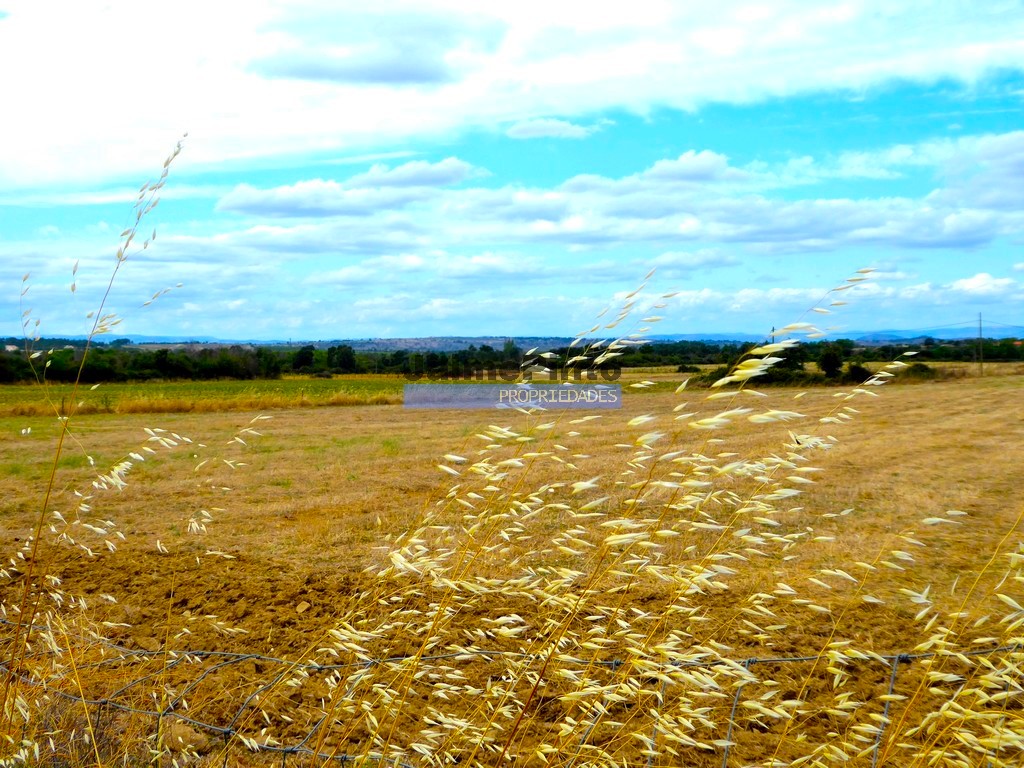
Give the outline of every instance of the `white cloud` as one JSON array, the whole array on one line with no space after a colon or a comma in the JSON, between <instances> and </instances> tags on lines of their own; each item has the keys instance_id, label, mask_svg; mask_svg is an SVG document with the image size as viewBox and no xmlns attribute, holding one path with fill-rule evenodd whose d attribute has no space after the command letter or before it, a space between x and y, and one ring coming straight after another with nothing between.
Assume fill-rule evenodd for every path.
<instances>
[{"instance_id":1,"label":"white cloud","mask_svg":"<svg viewBox=\"0 0 1024 768\"><path fill-rule=\"evenodd\" d=\"M660 275L668 277L691 274L695 271L699 270L738 265L741 261L733 255L726 253L718 249L704 249L696 252L665 252L647 261L650 266L657 268Z\"/></svg>"},{"instance_id":2,"label":"white cloud","mask_svg":"<svg viewBox=\"0 0 1024 768\"><path fill-rule=\"evenodd\" d=\"M920 278L918 274L906 272L901 270L894 269L894 270L877 269L871 274L874 280L890 283L903 281Z\"/></svg>"},{"instance_id":3,"label":"white cloud","mask_svg":"<svg viewBox=\"0 0 1024 768\"><path fill-rule=\"evenodd\" d=\"M940 168L947 181L946 188L936 192L932 199L944 205L967 205L1011 213L1020 211L1024 206L1024 186L1021 182L1024 171L1024 130L1004 133L966 137L953 144L950 151L942 160Z\"/></svg>"},{"instance_id":4,"label":"white cloud","mask_svg":"<svg viewBox=\"0 0 1024 768\"><path fill-rule=\"evenodd\" d=\"M417 86L429 87L456 81L465 62L475 54L491 52L502 37L503 25L498 21L476 13L442 13L422 3L402 3L396 7L342 3L289 4L275 26L280 47L274 53L251 62L250 69L266 76L327 83L394 87Z\"/></svg>"},{"instance_id":5,"label":"white cloud","mask_svg":"<svg viewBox=\"0 0 1024 768\"><path fill-rule=\"evenodd\" d=\"M474 172L473 166L455 157L449 157L436 163L421 161L411 161L394 168L381 164L375 164L365 173L351 177L346 183L348 187L427 187L453 185L462 182Z\"/></svg>"},{"instance_id":6,"label":"white cloud","mask_svg":"<svg viewBox=\"0 0 1024 768\"><path fill-rule=\"evenodd\" d=\"M768 289L744 288L729 295L724 302L730 312L742 313L754 310L762 310L766 307L774 307L783 308L797 306L807 307L815 304L821 299L822 290L813 288L772 288Z\"/></svg>"},{"instance_id":7,"label":"white cloud","mask_svg":"<svg viewBox=\"0 0 1024 768\"><path fill-rule=\"evenodd\" d=\"M31 192L18 191L5 194L0 193L0 205L22 208L62 206L97 206L113 204L120 204L127 208L136 202L138 195L138 185L113 188L77 191L68 189L59 189ZM160 196L162 200L179 200L213 198L217 198L230 191L227 187L216 185L198 185L183 183L162 188Z\"/></svg>"},{"instance_id":8,"label":"white cloud","mask_svg":"<svg viewBox=\"0 0 1024 768\"><path fill-rule=\"evenodd\" d=\"M464 293L465 285L456 290L456 285L474 281L481 287L493 287L496 280L512 278L521 284L550 274L537 260L487 252L470 255L440 253L385 255L362 260L358 263L323 273L312 274L304 281L310 285L331 285L348 286L367 285L392 286L405 284L411 290L428 287L432 290L442 289Z\"/></svg>"},{"instance_id":9,"label":"white cloud","mask_svg":"<svg viewBox=\"0 0 1024 768\"><path fill-rule=\"evenodd\" d=\"M458 184L475 171L471 165L452 156L439 162L413 161L391 168L383 164L375 164L366 172L351 177L343 182L315 179L268 189L258 189L246 184L239 185L219 201L218 209L263 216L286 217L330 216L363 216L403 207L413 202L425 199L431 194L430 188Z\"/></svg>"},{"instance_id":10,"label":"white cloud","mask_svg":"<svg viewBox=\"0 0 1024 768\"><path fill-rule=\"evenodd\" d=\"M859 289L860 301L877 309L852 327L866 327L882 316L894 327L920 327L922 310L935 306L946 314L969 303L1022 300L1022 281L994 275L1024 272L1005 255L1024 231L1024 214L1009 204L1019 174L1023 132L1014 132L794 159L777 165L734 164L725 154L698 147L606 175L586 174L529 187L516 180L497 187L484 170L456 157L405 162L403 158L363 158L363 167L319 169L322 176L266 188L242 184L224 194L218 206L240 216L185 222L130 264L144 269L126 272L122 295L148 297L166 281L185 280L184 299L211 312L210 322L236 336L272 336L285 324L303 338L339 335L338 300L350 307L355 296L366 302L363 315L344 313L346 333L357 337L404 326L423 333L464 332L467 326L501 332L575 331L591 325L581 311L623 286L633 287L652 265L658 267L656 279L701 288L681 294L672 305L681 330L757 330L794 319L823 291L812 286L830 282L866 257L883 259L885 277L919 283L911 286ZM0 269L13 285L23 270L3 269L4 262L28 266L40 281L31 293L37 306L66 299L71 262L109 274L111 233L90 230L85 221L118 221L104 210L77 222L70 216L43 241L0 243ZM866 194L858 198L834 197L811 185L826 177L889 179L929 168L937 189L930 194ZM173 297L142 322L188 328L189 317ZM556 292L572 303L573 328L552 306ZM218 316L228 295L247 297L234 316ZM432 325L416 325L415 307L434 312ZM961 279L963 262L990 271ZM387 320L372 316L371 305L395 310ZM82 277L80 292L95 291L100 282ZM53 329L79 328L81 316L74 319ZM405 307L395 307L400 296L415 296Z\"/></svg>"},{"instance_id":11,"label":"white cloud","mask_svg":"<svg viewBox=\"0 0 1024 768\"><path fill-rule=\"evenodd\" d=\"M858 174L893 163L917 163L923 157L962 169L945 173L951 183L922 198L900 197L835 198L769 194L776 180L843 168L843 163L809 157L800 162L803 171L734 167L724 155L708 150L690 150L672 158L658 160L638 172L617 178L583 174L551 187L506 186L494 188L452 185L486 172L453 157L438 162L412 161L393 168L381 164L345 180L316 179L264 190L241 185L220 201L219 208L255 216L300 217L314 220L307 227L286 229L272 239L285 244L291 238L300 252L317 241L326 249L351 252L352 242L379 243L383 236L392 247L443 247L453 242L481 249L504 243L549 243L575 249L609 248L641 242L672 251L696 242L701 249L736 243L768 253L823 251L849 246L886 246L904 249L974 248L995 242L1000 237L1024 232L1024 215L1001 207L986 208L986 190L970 191L959 180L981 166L987 175L1012 176L1015 159L989 150L985 164L976 159L981 151L993 144L1015 145L1001 136L971 137L942 149L902 145L857 160ZM365 218L366 226L351 228L328 220L338 217Z\"/></svg>"},{"instance_id":12,"label":"white cloud","mask_svg":"<svg viewBox=\"0 0 1024 768\"><path fill-rule=\"evenodd\" d=\"M241 184L220 200L217 206L219 210L242 212L250 215L279 217L336 216L364 216L400 208L425 196L423 190L395 189L348 189L333 181L316 179L267 190L258 189L246 184Z\"/></svg>"},{"instance_id":13,"label":"white cloud","mask_svg":"<svg viewBox=\"0 0 1024 768\"><path fill-rule=\"evenodd\" d=\"M389 47L382 50L374 45L341 54L330 50L311 50L305 49L283 52L254 63L252 69L263 75L301 80L363 85L434 85L452 81L455 75L445 64L442 57L420 52L409 54Z\"/></svg>"},{"instance_id":14,"label":"white cloud","mask_svg":"<svg viewBox=\"0 0 1024 768\"><path fill-rule=\"evenodd\" d=\"M979 273L971 277L954 281L949 285L949 289L956 292L967 294L972 296L987 297L1007 294L1017 287L1017 282L1011 278L997 278L988 273Z\"/></svg>"},{"instance_id":15,"label":"white cloud","mask_svg":"<svg viewBox=\"0 0 1024 768\"><path fill-rule=\"evenodd\" d=\"M13 0L0 24L0 70L20 74L0 80L0 102L9 116L0 153L0 186L42 186L147 172L184 130L192 133L183 166L208 167L243 158L392 148L412 137L430 139L477 128L493 129L552 113L572 126L585 116L619 110L647 115L657 108L693 109L707 103L747 104L761 100L836 90L858 91L897 81L932 83L946 78L969 84L994 71L1024 67L1024 16L1000 4L890 0L881 14L873 2L809 7L799 0L777 0L757 6L729 1L710 5L649 0L603 5L597 14L589 4L538 2L483 4L469 0L383 0L372 7L354 0L313 0L300 4L269 0L211 3L198 0L85 0L61 5L61 24L54 24L51 6L31 0ZM849 158L846 172L865 173L863 165ZM173 56L162 53L173 40Z\"/></svg>"},{"instance_id":16,"label":"white cloud","mask_svg":"<svg viewBox=\"0 0 1024 768\"><path fill-rule=\"evenodd\" d=\"M905 300L911 302L915 302L921 299L933 299L937 296L936 289L930 282L927 282L905 287L900 292L900 297Z\"/></svg>"},{"instance_id":17,"label":"white cloud","mask_svg":"<svg viewBox=\"0 0 1024 768\"><path fill-rule=\"evenodd\" d=\"M747 177L743 172L729 167L728 158L718 153L708 150L695 151L689 150L673 160L660 160L640 175L641 179L671 183L676 182L704 182L722 179L742 180Z\"/></svg>"},{"instance_id":18,"label":"white cloud","mask_svg":"<svg viewBox=\"0 0 1024 768\"><path fill-rule=\"evenodd\" d=\"M382 256L365 260L359 263L328 272L311 275L306 279L305 283L319 285L325 284L354 285L371 283L384 284L394 282L396 278L412 277L419 280L428 263L422 256L415 254L402 254L397 256Z\"/></svg>"},{"instance_id":19,"label":"white cloud","mask_svg":"<svg viewBox=\"0 0 1024 768\"><path fill-rule=\"evenodd\" d=\"M583 139L598 130L598 126L585 126L558 119L541 118L517 122L506 131L507 136L514 139L561 138L570 139Z\"/></svg>"}]
</instances>

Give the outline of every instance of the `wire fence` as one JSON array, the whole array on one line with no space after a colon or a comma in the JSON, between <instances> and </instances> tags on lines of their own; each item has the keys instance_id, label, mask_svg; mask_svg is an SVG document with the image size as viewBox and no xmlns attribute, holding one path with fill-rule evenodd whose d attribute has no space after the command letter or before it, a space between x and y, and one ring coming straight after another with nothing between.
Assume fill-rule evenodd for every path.
<instances>
[{"instance_id":1,"label":"wire fence","mask_svg":"<svg viewBox=\"0 0 1024 768\"><path fill-rule=\"evenodd\" d=\"M547 667L556 656L559 668L602 669L611 674L634 661L628 658L591 659L555 652L534 654L499 649L459 648L429 655L401 655L339 663L292 660L258 653L193 650L146 650L127 647L96 636L92 646L102 648L101 658L76 666L77 691L69 689L67 673L43 677L25 674L0 663L0 680L8 679L89 711L93 729L102 730L103 720L117 713L151 720L157 725L179 722L223 744L223 766L227 767L230 748L237 742L248 750L279 758L282 766L299 759L324 765L366 761L398 768L420 768L432 761L409 762L409 758L370 753L351 754L335 747L323 748L320 733L333 717L323 703L308 708L314 715L286 743L265 737L257 725L272 722L262 709L264 696L300 676L307 680L320 676L356 673L347 679L358 681L359 672L389 666L406 670L448 664L513 662L518 670ZM885 674L883 703L870 747L870 766L876 768L902 670L943 658L969 664L977 658L989 669L1000 656L1012 659L1004 686L1007 694L1017 694L1017 707L1024 698L1019 664L1024 661L1024 645L1006 645L995 648L885 654L860 654L860 663L880 665ZM803 656L756 656L738 659L723 658L665 663L661 671L741 669L730 700L724 702L728 710L724 738L715 741L721 755L721 768L741 764L733 761L737 732L751 724L738 718L745 688L762 682L755 673L756 667L820 664L826 654ZM196 712L188 700L202 688L218 690L226 685L237 693L233 707L205 707ZM114 678L127 681L98 695L82 689L81 680ZM650 682L658 684L657 699L664 703L674 680L663 674ZM589 723L579 723L580 744L586 743L600 720L596 713ZM649 736L649 744L657 742L661 726L655 721ZM107 677L91 674L115 667L120 675ZM655 766L655 750L647 750L646 768ZM63 649L51 648L34 656L61 655ZM0 625L13 626L9 620L0 619ZM231 683L224 683L231 671Z\"/></svg>"}]
</instances>

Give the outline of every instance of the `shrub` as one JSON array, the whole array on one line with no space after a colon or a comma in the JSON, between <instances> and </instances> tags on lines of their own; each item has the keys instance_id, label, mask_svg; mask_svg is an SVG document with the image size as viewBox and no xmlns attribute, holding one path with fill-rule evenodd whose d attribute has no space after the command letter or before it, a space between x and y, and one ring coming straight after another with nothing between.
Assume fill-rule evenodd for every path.
<instances>
[{"instance_id":1,"label":"shrub","mask_svg":"<svg viewBox=\"0 0 1024 768\"><path fill-rule=\"evenodd\" d=\"M730 370L729 366L720 366L702 373L696 378L696 383L708 386L728 375Z\"/></svg>"},{"instance_id":2,"label":"shrub","mask_svg":"<svg viewBox=\"0 0 1024 768\"><path fill-rule=\"evenodd\" d=\"M914 362L904 369L900 374L901 379L925 381L935 379L939 372L934 368L922 362Z\"/></svg>"},{"instance_id":3,"label":"shrub","mask_svg":"<svg viewBox=\"0 0 1024 768\"><path fill-rule=\"evenodd\" d=\"M844 378L848 383L860 384L870 380L873 374L868 368L858 363L851 362L847 366Z\"/></svg>"}]
</instances>

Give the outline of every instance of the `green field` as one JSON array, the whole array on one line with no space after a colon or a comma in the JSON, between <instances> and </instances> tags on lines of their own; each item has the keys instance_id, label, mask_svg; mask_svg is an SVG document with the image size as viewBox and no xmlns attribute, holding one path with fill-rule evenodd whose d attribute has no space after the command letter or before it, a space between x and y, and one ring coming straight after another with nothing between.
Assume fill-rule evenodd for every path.
<instances>
[{"instance_id":1,"label":"green field","mask_svg":"<svg viewBox=\"0 0 1024 768\"><path fill-rule=\"evenodd\" d=\"M325 378L293 376L274 380L158 381L100 384L95 389L83 385L75 398L71 384L21 384L0 386L0 416L45 416L70 413L73 402L79 404L75 412L82 415L101 413L180 413L230 411L252 411L302 407L401 404L404 384L411 383L402 375L360 374ZM700 374L676 374L672 366L624 369L618 382L633 394L651 394L674 390L681 378L694 377ZM977 366L961 363L933 364L940 378L972 378L978 375ZM1020 375L1024 367L1017 363L993 363L985 366L985 378ZM420 383L431 383L433 379L423 378Z\"/></svg>"},{"instance_id":2,"label":"green field","mask_svg":"<svg viewBox=\"0 0 1024 768\"><path fill-rule=\"evenodd\" d=\"M227 411L243 411L323 406L398 404L402 402L403 386L410 382L403 376L362 374L329 378L291 377L274 380L160 381L102 384L94 389L83 385L76 398L70 384L22 385L5 385L0 388L0 416L43 416L68 413L73 403L78 402L78 414L113 413L177 413ZM657 376L645 371L625 371L621 383L626 387ZM655 381L653 386L646 386L636 391L671 389L675 383ZM430 383L431 379L424 378L421 383Z\"/></svg>"},{"instance_id":3,"label":"green field","mask_svg":"<svg viewBox=\"0 0 1024 768\"><path fill-rule=\"evenodd\" d=\"M181 381L102 384L95 388L81 387L76 399L71 384L9 385L0 387L0 415L45 415L56 412L67 413L73 403L78 402L78 413L144 413L221 411L328 405L383 404L400 402L405 379L397 376L354 376L329 379L310 378L246 381Z\"/></svg>"}]
</instances>

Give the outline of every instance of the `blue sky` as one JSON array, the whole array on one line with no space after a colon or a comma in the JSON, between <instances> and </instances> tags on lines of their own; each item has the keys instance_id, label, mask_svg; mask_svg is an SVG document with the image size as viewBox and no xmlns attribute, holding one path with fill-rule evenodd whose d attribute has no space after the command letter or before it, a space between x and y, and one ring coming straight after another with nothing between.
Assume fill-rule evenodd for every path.
<instances>
[{"instance_id":1,"label":"blue sky","mask_svg":"<svg viewBox=\"0 0 1024 768\"><path fill-rule=\"evenodd\" d=\"M589 328L605 305L620 300L657 268L641 300L664 303L657 333L761 333L797 320L829 289L861 267L876 267L875 278L841 297L849 303L820 321L841 330L924 329L973 322L980 311L992 323L1024 326L1024 2L794 1L687 3L668 0L484 3L455 0L428 2L73 2L54 4L0 0L0 68L11 75L0 79L0 334L18 335L26 308L45 334L80 334L106 283L135 194L185 132L189 133L151 223L159 231L155 244L124 263L109 305L123 320L116 334L318 339L441 335L570 335ZM154 292L182 284L143 309ZM78 260L76 292L68 290ZM24 273L30 290L19 302Z\"/></svg>"}]
</instances>

